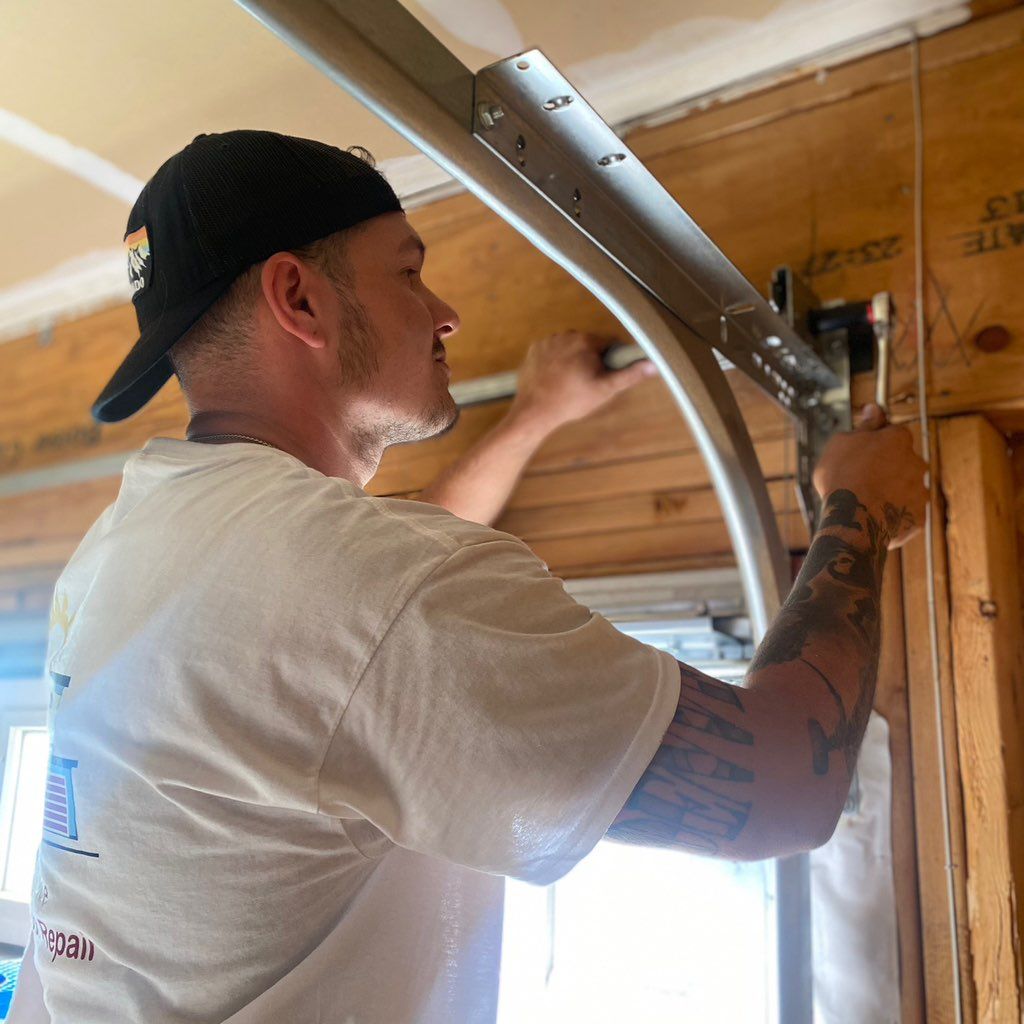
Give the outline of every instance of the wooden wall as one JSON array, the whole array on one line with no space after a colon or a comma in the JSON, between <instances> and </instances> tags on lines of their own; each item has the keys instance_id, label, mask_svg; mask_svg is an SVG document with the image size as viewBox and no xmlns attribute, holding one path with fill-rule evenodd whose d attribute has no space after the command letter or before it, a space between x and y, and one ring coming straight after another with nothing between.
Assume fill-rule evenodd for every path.
<instances>
[{"instance_id":1,"label":"wooden wall","mask_svg":"<svg viewBox=\"0 0 1024 1024\"><path fill-rule=\"evenodd\" d=\"M787 262L806 273L823 299L862 298L886 287L894 292L903 318L893 352L892 404L896 416L912 416L916 400L916 342L913 325L913 128L908 49L904 47L629 135L629 144L752 281L765 286L774 265ZM1022 396L1024 291L1015 286L1024 252L1024 180L1019 133L1024 111L1024 12L1014 9L923 42L929 395L932 413L992 409L1011 426ZM539 453L501 525L524 535L557 572L574 575L671 567L729 557L728 544L700 461L661 383L651 381L588 422L565 428ZM411 217L432 248L427 273L431 285L459 309L465 326L449 348L456 381L514 368L534 337L571 326L614 332L618 326L581 288L472 198L463 195L415 212ZM124 424L98 426L89 420L88 406L136 335L132 310L123 307L58 327L50 338L30 337L0 346L0 475L140 447L150 435L182 436L187 414L173 380L144 411ZM38 574L57 569L117 486L117 478L4 500L0 505L0 607L10 607L21 587L35 587ZM390 451L370 489L377 493L413 492L501 415L501 405L468 411L456 431L440 441ZM789 485L793 462L786 420L745 383L738 382L787 538L797 548L806 542ZM979 340L983 327L1005 327Z\"/></svg>"},{"instance_id":2,"label":"wooden wall","mask_svg":"<svg viewBox=\"0 0 1024 1024\"><path fill-rule=\"evenodd\" d=\"M969 415L944 419L939 428L942 488L947 505L946 527L949 568L951 654L955 687L955 717L963 797L967 905L972 973L979 1021L1024 1020L1024 994L1021 989L1021 939L1024 934L1024 682L1022 664L1020 580L1014 577L1018 562L1013 470L1006 440L983 416Z\"/></svg>"}]
</instances>

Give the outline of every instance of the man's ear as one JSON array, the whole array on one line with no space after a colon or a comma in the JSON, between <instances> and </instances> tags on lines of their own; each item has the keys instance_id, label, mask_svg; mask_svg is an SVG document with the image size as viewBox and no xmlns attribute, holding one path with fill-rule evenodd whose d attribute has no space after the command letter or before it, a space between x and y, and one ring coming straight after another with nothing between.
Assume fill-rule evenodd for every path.
<instances>
[{"instance_id":1,"label":"man's ear","mask_svg":"<svg viewBox=\"0 0 1024 1024\"><path fill-rule=\"evenodd\" d=\"M330 290L325 277L293 253L279 252L266 259L261 272L261 289L271 313L281 328L312 348L323 348L327 345L326 327L329 321L327 310Z\"/></svg>"}]
</instances>

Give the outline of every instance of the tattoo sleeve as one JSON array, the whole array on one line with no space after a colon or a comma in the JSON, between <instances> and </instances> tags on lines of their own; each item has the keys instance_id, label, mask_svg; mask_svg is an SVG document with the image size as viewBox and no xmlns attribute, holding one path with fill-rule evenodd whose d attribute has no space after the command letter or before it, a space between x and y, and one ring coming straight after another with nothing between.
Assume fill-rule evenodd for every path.
<instances>
[{"instance_id":1,"label":"tattoo sleeve","mask_svg":"<svg viewBox=\"0 0 1024 1024\"><path fill-rule=\"evenodd\" d=\"M873 702L880 647L880 591L889 538L898 532L908 512L885 505L881 521L870 513L851 491L839 490L830 495L823 509L822 521L792 591L753 659L748 679L751 688L778 676L780 667L804 684L810 709L821 705L815 697L827 697L826 711L807 714L806 725L813 774L823 776L831 772L834 754L841 757L847 776L851 775Z\"/></svg>"},{"instance_id":2,"label":"tattoo sleeve","mask_svg":"<svg viewBox=\"0 0 1024 1024\"><path fill-rule=\"evenodd\" d=\"M711 855L765 848L741 835L745 829L767 831L785 817L786 805L799 804L806 779L807 792L828 792L830 805L842 806L872 705L880 644L879 617L881 582L889 538L907 523L905 510L885 506L879 520L850 491L840 490L827 497L820 526L793 589L758 650L749 670L746 689L720 683L682 664L680 704L658 752L609 832L609 836L633 842L680 847Z\"/></svg>"}]
</instances>

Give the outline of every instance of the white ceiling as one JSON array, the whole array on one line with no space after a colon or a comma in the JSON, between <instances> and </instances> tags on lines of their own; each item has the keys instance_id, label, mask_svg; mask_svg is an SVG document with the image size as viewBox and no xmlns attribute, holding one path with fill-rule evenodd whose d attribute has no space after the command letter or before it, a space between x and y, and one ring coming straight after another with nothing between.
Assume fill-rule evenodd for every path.
<instances>
[{"instance_id":1,"label":"white ceiling","mask_svg":"<svg viewBox=\"0 0 1024 1024\"><path fill-rule=\"evenodd\" d=\"M0 340L27 333L56 318L123 301L129 297L120 244L129 208L142 184L164 160L199 133L255 126L372 150L400 194L408 198L446 180L438 169L304 62L230 0L176 0L171 4L121 0L37 0L5 5L0 43ZM615 0L402 0L472 71L529 47L540 47L610 124L619 125L778 70L893 44L912 26L922 34L968 19L967 5L949 0L649 0L642 5Z\"/></svg>"}]
</instances>

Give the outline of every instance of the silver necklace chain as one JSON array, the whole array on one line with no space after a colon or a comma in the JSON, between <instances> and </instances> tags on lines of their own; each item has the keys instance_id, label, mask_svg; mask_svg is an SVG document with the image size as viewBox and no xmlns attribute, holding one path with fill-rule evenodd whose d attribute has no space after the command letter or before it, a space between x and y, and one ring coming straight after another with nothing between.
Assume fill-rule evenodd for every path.
<instances>
[{"instance_id":1,"label":"silver necklace chain","mask_svg":"<svg viewBox=\"0 0 1024 1024\"><path fill-rule=\"evenodd\" d=\"M268 442L251 436L231 433L217 433L208 435L199 435L185 438L186 440L193 441L206 441L214 439L227 438L233 438L252 442L269 447L277 447Z\"/></svg>"}]
</instances>

